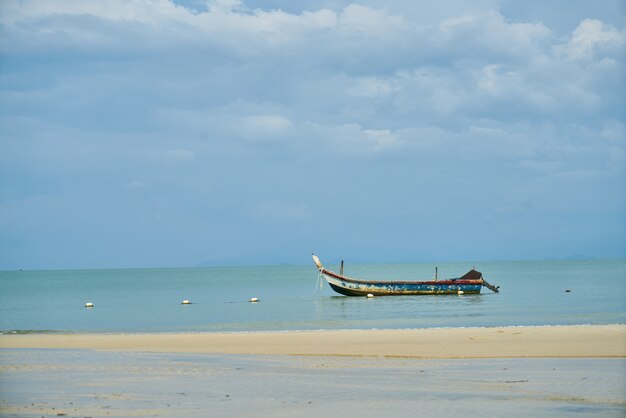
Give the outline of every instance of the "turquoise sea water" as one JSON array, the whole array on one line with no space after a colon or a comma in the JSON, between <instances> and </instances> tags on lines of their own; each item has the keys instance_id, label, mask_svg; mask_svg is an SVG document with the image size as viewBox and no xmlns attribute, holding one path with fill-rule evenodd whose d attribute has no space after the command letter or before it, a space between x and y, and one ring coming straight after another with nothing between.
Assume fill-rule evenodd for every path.
<instances>
[{"instance_id":1,"label":"turquoise sea water","mask_svg":"<svg viewBox=\"0 0 626 418\"><path fill-rule=\"evenodd\" d=\"M0 330L4 332L59 331L92 332L177 332L400 328L626 323L626 260L566 261L561 260L482 262L475 266L490 283L501 286L501 293L494 294L484 287L482 295L412 296L378 297L372 299L341 296L333 292L325 282L322 289L316 287L318 273L313 265L299 266L102 270L33 271L0 271ZM346 265L345 275L358 278L427 280L433 277L435 263L423 264L406 264ZM458 277L474 266L464 262L437 263L440 278ZM260 303L248 303L250 297L259 297ZM83 306L88 301L96 306L90 310ZM192 305L180 305L183 299L190 299ZM339 270L334 264L326 267Z\"/></svg>"}]
</instances>

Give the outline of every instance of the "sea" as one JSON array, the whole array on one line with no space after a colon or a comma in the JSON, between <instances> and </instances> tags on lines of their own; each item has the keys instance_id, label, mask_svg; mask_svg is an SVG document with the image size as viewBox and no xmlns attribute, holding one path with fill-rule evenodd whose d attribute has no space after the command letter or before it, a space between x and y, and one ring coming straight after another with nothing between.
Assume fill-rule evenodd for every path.
<instances>
[{"instance_id":1,"label":"sea","mask_svg":"<svg viewBox=\"0 0 626 418\"><path fill-rule=\"evenodd\" d=\"M351 277L372 279L431 280L437 266L439 279L459 277L475 266L490 283L501 287L497 295L486 288L478 295L387 296L370 298L341 296L320 280L315 265L287 266L128 269L0 271L0 333L76 332L105 333L240 332L347 329L391 329L598 324L626 324L626 259L605 260L528 260L522 261L456 262L405 264L346 264L344 274ZM325 267L338 271L336 263ZM84 307L87 302L93 303L93 308ZM258 303L250 302L250 298L258 298Z\"/></svg>"}]
</instances>

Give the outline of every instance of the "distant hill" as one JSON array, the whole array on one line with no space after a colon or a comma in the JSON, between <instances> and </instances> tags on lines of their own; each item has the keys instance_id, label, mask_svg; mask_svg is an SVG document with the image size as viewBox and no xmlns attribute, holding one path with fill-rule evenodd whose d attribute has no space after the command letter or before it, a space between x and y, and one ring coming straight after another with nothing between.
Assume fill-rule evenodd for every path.
<instances>
[{"instance_id":1,"label":"distant hill","mask_svg":"<svg viewBox=\"0 0 626 418\"><path fill-rule=\"evenodd\" d=\"M574 254L564 258L566 260L594 260L598 258L594 257L578 254Z\"/></svg>"}]
</instances>

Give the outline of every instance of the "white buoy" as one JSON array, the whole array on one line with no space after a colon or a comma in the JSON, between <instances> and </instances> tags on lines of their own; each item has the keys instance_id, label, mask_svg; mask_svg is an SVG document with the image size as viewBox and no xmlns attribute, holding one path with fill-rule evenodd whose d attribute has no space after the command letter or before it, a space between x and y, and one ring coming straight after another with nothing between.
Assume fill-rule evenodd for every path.
<instances>
[{"instance_id":1,"label":"white buoy","mask_svg":"<svg viewBox=\"0 0 626 418\"><path fill-rule=\"evenodd\" d=\"M459 296L460 295L464 294L464 291L460 290L458 292Z\"/></svg>"},{"instance_id":2,"label":"white buoy","mask_svg":"<svg viewBox=\"0 0 626 418\"><path fill-rule=\"evenodd\" d=\"M90 302L86 302L88 303L85 303L85 307L88 308L93 308L94 306L94 304Z\"/></svg>"},{"instance_id":3,"label":"white buoy","mask_svg":"<svg viewBox=\"0 0 626 418\"><path fill-rule=\"evenodd\" d=\"M256 297L253 297L249 299L249 302L255 303L259 301L260 300Z\"/></svg>"},{"instance_id":4,"label":"white buoy","mask_svg":"<svg viewBox=\"0 0 626 418\"><path fill-rule=\"evenodd\" d=\"M373 294L369 293L367 294L367 298L372 298L375 296Z\"/></svg>"},{"instance_id":5,"label":"white buoy","mask_svg":"<svg viewBox=\"0 0 626 418\"><path fill-rule=\"evenodd\" d=\"M184 300L180 303L184 305L190 304L192 303L188 300Z\"/></svg>"}]
</instances>

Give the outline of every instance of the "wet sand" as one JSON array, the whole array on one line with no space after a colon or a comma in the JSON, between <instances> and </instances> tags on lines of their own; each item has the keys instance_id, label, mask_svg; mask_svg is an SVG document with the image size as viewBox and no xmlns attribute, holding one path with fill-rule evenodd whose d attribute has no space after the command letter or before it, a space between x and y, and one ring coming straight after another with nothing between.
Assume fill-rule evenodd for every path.
<instances>
[{"instance_id":1,"label":"wet sand","mask_svg":"<svg viewBox=\"0 0 626 418\"><path fill-rule=\"evenodd\" d=\"M0 415L21 417L62 416L87 417L130 417L134 416L187 417L337 417L341 416L376 417L502 417L552 417L577 416L623 417L626 412L624 373L626 366L625 358L438 359L302 356L227 355L81 350L2 349L0 353Z\"/></svg>"},{"instance_id":2,"label":"wet sand","mask_svg":"<svg viewBox=\"0 0 626 418\"><path fill-rule=\"evenodd\" d=\"M418 358L517 358L540 357L626 357L626 325L599 325L595 326L548 326L393 330L346 330L233 333L135 334L44 334L0 335L0 348L49 348L186 353L243 354L298 355L353 356L411 357Z\"/></svg>"},{"instance_id":3,"label":"wet sand","mask_svg":"<svg viewBox=\"0 0 626 418\"><path fill-rule=\"evenodd\" d=\"M342 331L211 334L40 334L0 336L0 416L13 417L67 416L88 417L174 416L187 417L316 417L357 416L366 418L383 416L404 417L477 416L541 417L581 416L626 417L626 325L604 326L522 327L447 329Z\"/></svg>"}]
</instances>

